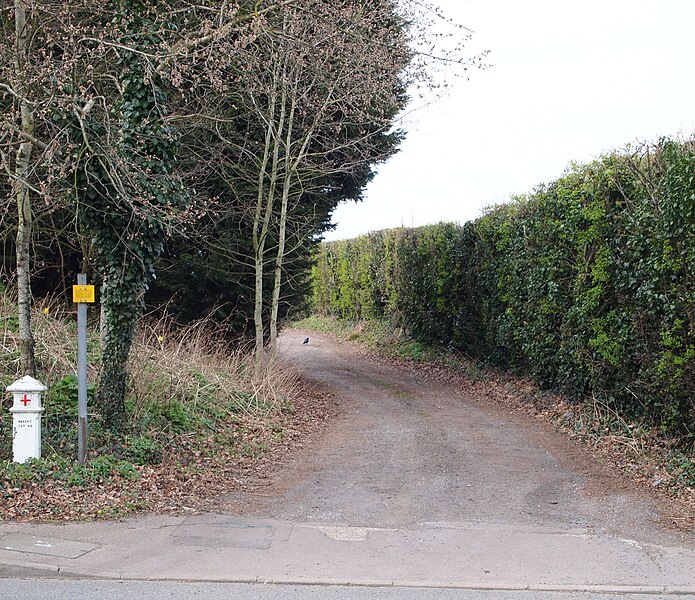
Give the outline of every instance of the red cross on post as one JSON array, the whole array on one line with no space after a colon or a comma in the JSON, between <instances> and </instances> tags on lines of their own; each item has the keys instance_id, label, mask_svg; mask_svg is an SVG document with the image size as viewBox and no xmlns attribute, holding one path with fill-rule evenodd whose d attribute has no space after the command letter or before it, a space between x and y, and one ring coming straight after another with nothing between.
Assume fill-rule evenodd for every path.
<instances>
[{"instance_id":1,"label":"red cross on post","mask_svg":"<svg viewBox=\"0 0 695 600\"><path fill-rule=\"evenodd\" d=\"M20 399L20 402L26 407L30 402L31 404L31 399L25 394L24 394L23 398Z\"/></svg>"}]
</instances>

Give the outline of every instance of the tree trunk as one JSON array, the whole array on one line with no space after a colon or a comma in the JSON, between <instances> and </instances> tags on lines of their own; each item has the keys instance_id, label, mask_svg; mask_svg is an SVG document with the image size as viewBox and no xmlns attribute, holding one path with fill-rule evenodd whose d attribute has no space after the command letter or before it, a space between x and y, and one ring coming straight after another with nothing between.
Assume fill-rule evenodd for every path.
<instances>
[{"instance_id":1,"label":"tree trunk","mask_svg":"<svg viewBox=\"0 0 695 600\"><path fill-rule=\"evenodd\" d=\"M107 330L107 317L106 313L107 291L108 287L107 286L106 278L103 278L100 290L100 319L99 323L100 341L100 348L103 349L105 345Z\"/></svg>"},{"instance_id":2,"label":"tree trunk","mask_svg":"<svg viewBox=\"0 0 695 600\"><path fill-rule=\"evenodd\" d=\"M102 300L105 316L105 331L102 331L103 339L101 367L97 396L97 401L101 415L107 428L113 431L123 430L127 424L127 419L125 401L128 381L127 362L138 319L141 313L139 309L140 301L135 297L128 298L108 293Z\"/></svg>"},{"instance_id":3,"label":"tree trunk","mask_svg":"<svg viewBox=\"0 0 695 600\"><path fill-rule=\"evenodd\" d=\"M20 364L22 374L34 376L36 370L31 319L32 298L30 281L31 263L31 243L33 219L29 186L27 182L33 148L32 142L26 141L21 141L16 156L15 171L16 198L18 213L18 226L16 240L18 311L20 346ZM21 128L23 133L34 136L34 117L30 106L26 99L27 91L22 83L27 57L28 24L26 18L26 8L22 0L15 0L15 23L16 45L15 74L17 79L16 90L19 97L21 116Z\"/></svg>"},{"instance_id":4,"label":"tree trunk","mask_svg":"<svg viewBox=\"0 0 695 600\"><path fill-rule=\"evenodd\" d=\"M278 244L274 272L274 283L271 301L271 310L269 327L270 337L270 347L271 355L274 356L277 350L278 323L279 304L282 279L282 271L285 249L288 206L294 165L291 159L291 146L294 127L294 119L296 107L296 93L292 98L291 108L287 121L287 132L284 144L284 166L285 170L282 191L280 216L278 226Z\"/></svg>"},{"instance_id":5,"label":"tree trunk","mask_svg":"<svg viewBox=\"0 0 695 600\"><path fill-rule=\"evenodd\" d=\"M288 172L283 188L279 226L279 233L278 246L275 263L274 274L274 283L271 302L271 311L269 327L270 331L270 346L271 356L276 353L277 347L279 303L282 279L282 271L285 249L288 205L289 200L290 176Z\"/></svg>"},{"instance_id":6,"label":"tree trunk","mask_svg":"<svg viewBox=\"0 0 695 600\"><path fill-rule=\"evenodd\" d=\"M266 132L263 162L259 171L257 204L253 232L253 240L255 275L255 295L254 310L255 332L255 373L257 377L261 375L263 362L265 331L263 319L263 282L265 262L266 243L275 201L275 196L279 174L281 136L284 130L286 115L286 94L281 94L279 113L276 120L277 105L278 101L277 90L280 80L280 76L276 67L273 84L274 88L271 96L269 117L266 124ZM270 162L270 176L265 172ZM266 177L269 181L265 186ZM272 158L270 151L272 147Z\"/></svg>"},{"instance_id":7,"label":"tree trunk","mask_svg":"<svg viewBox=\"0 0 695 600\"><path fill-rule=\"evenodd\" d=\"M284 146L285 153L284 162L285 171L284 175L279 223L278 244L275 262L274 279L274 284L271 302L270 329L270 345L271 355L275 354L277 350L278 322L279 306L282 278L283 265L285 253L289 198L293 183L293 179L305 157L313 137L314 127L310 127L304 136L296 156L292 155L293 144L295 133L295 117L298 104L300 79L296 78L291 86L284 89L285 97L291 96L291 100L285 100L291 103L291 107L287 121L287 131Z\"/></svg>"},{"instance_id":8,"label":"tree trunk","mask_svg":"<svg viewBox=\"0 0 695 600\"><path fill-rule=\"evenodd\" d=\"M254 355L256 376L260 376L263 362L264 340L263 305L263 287L265 240L267 233L267 226L263 219L263 207L266 194L272 207L272 192L265 188L266 169L270 159L270 152L272 140L275 105L276 98L272 95L270 117L266 132L263 157L259 171L256 209L254 219L252 241L253 245L255 281L254 286L254 309L255 343Z\"/></svg>"},{"instance_id":9,"label":"tree trunk","mask_svg":"<svg viewBox=\"0 0 695 600\"><path fill-rule=\"evenodd\" d=\"M21 371L23 375L35 375L34 341L31 323L32 298L30 280L30 252L32 229L32 217L29 191L22 180L26 176L31 152L31 143L21 143L18 151L15 174L17 175L17 202L19 219L16 240L18 311Z\"/></svg>"}]
</instances>

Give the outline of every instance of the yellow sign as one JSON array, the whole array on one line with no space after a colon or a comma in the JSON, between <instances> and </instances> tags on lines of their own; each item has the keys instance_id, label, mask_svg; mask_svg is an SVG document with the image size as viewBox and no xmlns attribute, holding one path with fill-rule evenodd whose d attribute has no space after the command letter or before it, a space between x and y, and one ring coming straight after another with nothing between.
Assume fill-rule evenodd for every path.
<instances>
[{"instance_id":1,"label":"yellow sign","mask_svg":"<svg viewBox=\"0 0 695 600\"><path fill-rule=\"evenodd\" d=\"M95 303L95 285L73 285L73 303Z\"/></svg>"}]
</instances>

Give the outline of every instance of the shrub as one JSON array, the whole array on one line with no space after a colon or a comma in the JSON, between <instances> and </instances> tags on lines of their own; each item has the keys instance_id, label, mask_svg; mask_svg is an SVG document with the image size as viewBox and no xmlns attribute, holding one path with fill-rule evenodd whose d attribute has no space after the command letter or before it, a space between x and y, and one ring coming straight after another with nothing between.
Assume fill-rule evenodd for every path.
<instances>
[{"instance_id":1,"label":"shrub","mask_svg":"<svg viewBox=\"0 0 695 600\"><path fill-rule=\"evenodd\" d=\"M560 178L506 204L489 209L481 218L462 226L450 223L377 232L351 240L322 244L313 273L314 306L319 313L348 319L387 318L421 342L459 350L501 366L532 375L541 386L557 388L570 398L600 397L626 415L645 416L688 444L695 433L695 228L695 143L666 140L627 154L613 154L586 165L574 165Z\"/></svg>"}]
</instances>

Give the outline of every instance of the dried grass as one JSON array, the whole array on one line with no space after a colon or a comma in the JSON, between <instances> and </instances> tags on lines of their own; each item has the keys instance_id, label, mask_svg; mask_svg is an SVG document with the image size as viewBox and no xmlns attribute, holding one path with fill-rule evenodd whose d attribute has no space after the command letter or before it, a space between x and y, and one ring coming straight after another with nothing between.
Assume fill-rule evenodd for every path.
<instances>
[{"instance_id":1,"label":"dried grass","mask_svg":"<svg viewBox=\"0 0 695 600\"><path fill-rule=\"evenodd\" d=\"M297 373L277 361L269 360L259 379L254 378L249 356L243 347L234 347L222 337L220 329L210 320L201 320L183 327L176 325L171 316L165 315L157 319L144 320L132 346L129 368L130 377L129 388L131 417L136 423L150 407L175 400L185 402L192 411L202 402L214 402L222 406L233 406L236 411L260 417L285 408L296 394L298 382ZM32 317L36 344L37 377L48 385L77 372L77 336L76 313L64 305L48 300L37 300ZM18 332L16 326L16 304L9 294L0 294L0 350L2 354L2 384L6 385L19 376ZM89 350L88 378L91 383L97 381L99 352L98 323L91 319L88 342Z\"/></svg>"},{"instance_id":2,"label":"dried grass","mask_svg":"<svg viewBox=\"0 0 695 600\"><path fill-rule=\"evenodd\" d=\"M251 355L242 347L232 347L223 338L220 329L210 320L201 320L182 328L174 325L171 319L165 316L142 327L131 353L131 389L136 400L134 414L149 402L184 398L193 411L202 402L210 402L256 418L263 418L288 407L298 390L298 374L279 361L268 360L259 378L255 378Z\"/></svg>"},{"instance_id":3,"label":"dried grass","mask_svg":"<svg viewBox=\"0 0 695 600\"><path fill-rule=\"evenodd\" d=\"M56 381L66 374L77 372L77 336L76 313L67 309L64 305L49 298L36 300L32 316L32 324L34 333L38 378L45 382ZM19 376L20 369L19 356L19 338L16 313L17 313L16 300L8 292L0 294L0 350L2 354L2 363L1 382L5 385Z\"/></svg>"}]
</instances>

